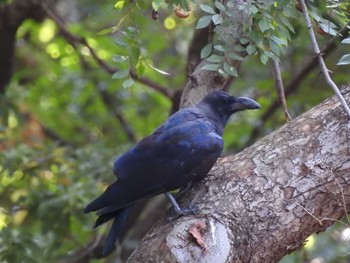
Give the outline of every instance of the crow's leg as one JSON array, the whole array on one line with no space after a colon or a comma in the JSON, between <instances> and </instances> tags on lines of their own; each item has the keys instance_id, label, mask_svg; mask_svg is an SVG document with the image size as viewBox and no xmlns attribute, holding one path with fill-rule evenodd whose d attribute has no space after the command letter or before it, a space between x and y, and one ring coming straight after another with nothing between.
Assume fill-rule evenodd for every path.
<instances>
[{"instance_id":1,"label":"crow's leg","mask_svg":"<svg viewBox=\"0 0 350 263\"><path fill-rule=\"evenodd\" d=\"M198 213L198 209L194 207L180 208L180 207L177 202L175 198L170 194L172 193L166 192L165 194L168 199L171 203L175 210L177 214L181 215L185 215L194 214Z\"/></svg>"}]
</instances>

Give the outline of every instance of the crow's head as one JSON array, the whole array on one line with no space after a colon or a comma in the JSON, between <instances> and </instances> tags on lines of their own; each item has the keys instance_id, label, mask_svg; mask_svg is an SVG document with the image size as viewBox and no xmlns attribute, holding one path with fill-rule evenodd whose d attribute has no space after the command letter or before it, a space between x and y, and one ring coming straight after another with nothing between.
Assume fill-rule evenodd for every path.
<instances>
[{"instance_id":1,"label":"crow's head","mask_svg":"<svg viewBox=\"0 0 350 263\"><path fill-rule=\"evenodd\" d=\"M223 91L214 91L206 96L200 103L199 107L209 108L212 113L219 116L224 125L225 125L228 119L233 113L244 110L251 109L259 109L260 105L255 101L249 98L243 97L238 97L232 96L227 93Z\"/></svg>"}]
</instances>

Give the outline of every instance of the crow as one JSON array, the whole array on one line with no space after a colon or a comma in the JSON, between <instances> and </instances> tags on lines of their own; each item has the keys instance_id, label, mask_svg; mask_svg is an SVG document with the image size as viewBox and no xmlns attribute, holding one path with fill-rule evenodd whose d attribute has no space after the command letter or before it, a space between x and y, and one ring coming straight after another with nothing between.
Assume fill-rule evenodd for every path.
<instances>
[{"instance_id":1,"label":"crow","mask_svg":"<svg viewBox=\"0 0 350 263\"><path fill-rule=\"evenodd\" d=\"M136 202L159 194L165 193L177 213L186 214L194 212L190 209L183 209L179 207L175 200L169 192L173 190L187 186L190 182L196 182L206 176L217 160L221 153L224 145L222 136L224 128L229 118L233 113L244 110L261 108L257 102L249 98L232 96L223 91L214 91L208 95L198 104L192 107L183 109L175 113L150 135L142 140L121 156L114 163L114 174L118 179L108 187L103 194L86 206L84 212L97 211L98 218L95 224L95 228L109 220L114 219L111 229L107 237L103 252L104 256L108 254L115 248L115 243L123 228L131 209Z\"/></svg>"}]
</instances>

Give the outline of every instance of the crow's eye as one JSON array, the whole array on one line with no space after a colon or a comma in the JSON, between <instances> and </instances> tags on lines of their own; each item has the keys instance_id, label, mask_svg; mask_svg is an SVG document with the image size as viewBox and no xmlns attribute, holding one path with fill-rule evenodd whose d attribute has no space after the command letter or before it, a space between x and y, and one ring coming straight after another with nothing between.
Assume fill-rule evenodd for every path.
<instances>
[{"instance_id":1,"label":"crow's eye","mask_svg":"<svg viewBox=\"0 0 350 263\"><path fill-rule=\"evenodd\" d=\"M225 104L229 104L230 102L229 98L227 97L223 97L223 101Z\"/></svg>"}]
</instances>

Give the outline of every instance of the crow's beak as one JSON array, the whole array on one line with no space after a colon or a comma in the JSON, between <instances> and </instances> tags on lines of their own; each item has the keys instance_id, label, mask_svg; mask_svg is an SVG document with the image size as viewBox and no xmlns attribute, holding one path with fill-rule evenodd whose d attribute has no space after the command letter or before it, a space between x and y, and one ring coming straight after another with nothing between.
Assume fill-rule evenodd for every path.
<instances>
[{"instance_id":1,"label":"crow's beak","mask_svg":"<svg viewBox=\"0 0 350 263\"><path fill-rule=\"evenodd\" d=\"M245 110L250 109L259 109L260 107L260 105L255 101L249 98L243 97L238 97L236 101L233 105L234 110L237 111Z\"/></svg>"}]
</instances>

